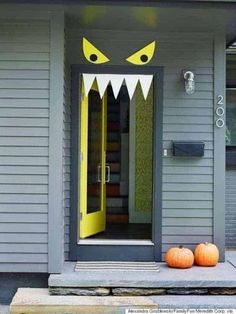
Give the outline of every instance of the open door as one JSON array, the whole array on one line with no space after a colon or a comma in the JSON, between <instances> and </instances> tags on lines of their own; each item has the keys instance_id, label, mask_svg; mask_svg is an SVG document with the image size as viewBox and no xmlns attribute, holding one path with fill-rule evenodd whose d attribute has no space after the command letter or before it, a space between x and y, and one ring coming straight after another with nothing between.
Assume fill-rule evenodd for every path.
<instances>
[{"instance_id":1,"label":"open door","mask_svg":"<svg viewBox=\"0 0 236 314\"><path fill-rule=\"evenodd\" d=\"M106 145L107 96L105 94L101 100L96 84L95 83L89 92L88 96L85 95L84 89L82 86L81 113L81 118L80 125L81 129L80 136L80 204L80 238L85 238L105 230L106 226Z\"/></svg>"}]
</instances>

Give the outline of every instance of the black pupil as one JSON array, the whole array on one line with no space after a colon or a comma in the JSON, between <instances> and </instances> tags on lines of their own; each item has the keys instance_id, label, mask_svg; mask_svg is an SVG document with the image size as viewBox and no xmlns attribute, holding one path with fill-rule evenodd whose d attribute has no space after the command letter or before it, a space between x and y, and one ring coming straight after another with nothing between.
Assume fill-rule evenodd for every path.
<instances>
[{"instance_id":1,"label":"black pupil","mask_svg":"<svg viewBox=\"0 0 236 314\"><path fill-rule=\"evenodd\" d=\"M95 54L91 54L90 56L90 60L94 62L97 60L97 55Z\"/></svg>"},{"instance_id":2,"label":"black pupil","mask_svg":"<svg viewBox=\"0 0 236 314\"><path fill-rule=\"evenodd\" d=\"M147 55L142 55L140 58L142 62L147 62L148 60L148 59Z\"/></svg>"}]
</instances>

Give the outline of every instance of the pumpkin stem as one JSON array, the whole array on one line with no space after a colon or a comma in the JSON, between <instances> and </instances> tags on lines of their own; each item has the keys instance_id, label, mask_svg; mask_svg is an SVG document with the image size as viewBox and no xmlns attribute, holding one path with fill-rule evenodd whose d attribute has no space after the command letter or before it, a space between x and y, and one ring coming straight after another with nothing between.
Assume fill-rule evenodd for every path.
<instances>
[{"instance_id":1,"label":"pumpkin stem","mask_svg":"<svg viewBox=\"0 0 236 314\"><path fill-rule=\"evenodd\" d=\"M182 249L183 247L183 245L180 245L179 248Z\"/></svg>"}]
</instances>

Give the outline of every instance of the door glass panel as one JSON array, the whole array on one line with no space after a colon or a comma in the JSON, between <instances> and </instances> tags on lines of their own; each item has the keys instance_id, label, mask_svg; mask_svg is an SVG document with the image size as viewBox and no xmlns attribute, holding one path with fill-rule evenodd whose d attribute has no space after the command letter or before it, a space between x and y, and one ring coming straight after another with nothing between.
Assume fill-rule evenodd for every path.
<instances>
[{"instance_id":1,"label":"door glass panel","mask_svg":"<svg viewBox=\"0 0 236 314\"><path fill-rule=\"evenodd\" d=\"M87 213L97 212L101 210L101 182L102 178L101 167L101 159L102 151L101 153L102 127L102 101L98 92L94 90L90 90L88 98L88 171L87 192Z\"/></svg>"}]
</instances>

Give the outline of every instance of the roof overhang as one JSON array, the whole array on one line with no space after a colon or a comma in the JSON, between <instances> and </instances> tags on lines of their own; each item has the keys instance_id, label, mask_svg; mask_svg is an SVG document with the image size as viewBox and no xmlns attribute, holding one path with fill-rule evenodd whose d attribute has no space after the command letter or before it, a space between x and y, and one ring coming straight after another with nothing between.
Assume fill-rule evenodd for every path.
<instances>
[{"instance_id":1,"label":"roof overhang","mask_svg":"<svg viewBox=\"0 0 236 314\"><path fill-rule=\"evenodd\" d=\"M185 0L180 1L174 0L0 0L1 6L10 8L12 11L12 4L14 3L14 10L17 14L18 7L23 8L27 3L27 9L30 7L33 11L36 9L51 8L63 10L68 21L76 23L78 27L86 29L111 30L143 31L156 32L178 32L207 33L220 32L226 34L227 46L236 40L236 0Z\"/></svg>"},{"instance_id":2,"label":"roof overhang","mask_svg":"<svg viewBox=\"0 0 236 314\"><path fill-rule=\"evenodd\" d=\"M75 4L90 4L97 5L106 3L117 5L117 4L136 5L148 6L151 5L158 5L162 4L166 5L173 4L178 5L185 4L189 5L198 4L212 4L213 3L217 5L224 4L222 5L231 4L236 4L236 0L0 0L0 4L3 3L8 4L15 3L20 4L24 3L33 4L62 4L66 5Z\"/></svg>"}]
</instances>

